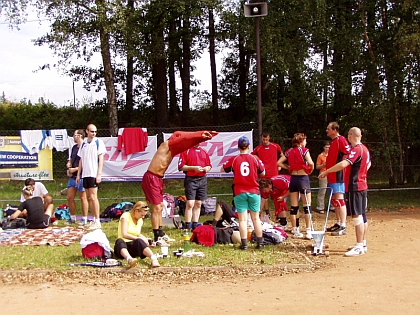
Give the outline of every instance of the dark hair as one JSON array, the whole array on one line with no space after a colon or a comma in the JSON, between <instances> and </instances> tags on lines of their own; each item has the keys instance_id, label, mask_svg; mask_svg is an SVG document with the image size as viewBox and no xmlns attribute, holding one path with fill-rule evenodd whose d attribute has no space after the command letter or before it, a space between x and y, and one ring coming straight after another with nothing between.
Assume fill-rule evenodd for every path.
<instances>
[{"instance_id":1,"label":"dark hair","mask_svg":"<svg viewBox=\"0 0 420 315\"><path fill-rule=\"evenodd\" d=\"M272 183L272 181L270 179L266 178L261 178L259 181L260 188L263 189L268 188Z\"/></svg>"},{"instance_id":2,"label":"dark hair","mask_svg":"<svg viewBox=\"0 0 420 315\"><path fill-rule=\"evenodd\" d=\"M270 136L270 133L266 131L265 131L263 132L262 132L261 136L265 138Z\"/></svg>"},{"instance_id":3,"label":"dark hair","mask_svg":"<svg viewBox=\"0 0 420 315\"><path fill-rule=\"evenodd\" d=\"M338 132L339 132L339 124L336 122L330 122L330 124L329 124L332 130L334 130Z\"/></svg>"},{"instance_id":4,"label":"dark hair","mask_svg":"<svg viewBox=\"0 0 420 315\"><path fill-rule=\"evenodd\" d=\"M331 145L331 141L330 140L326 140L323 145L324 148L326 145Z\"/></svg>"},{"instance_id":5,"label":"dark hair","mask_svg":"<svg viewBox=\"0 0 420 315\"><path fill-rule=\"evenodd\" d=\"M297 147L307 138L305 134L303 133L297 133L295 134L294 135L294 136L292 140L292 147Z\"/></svg>"},{"instance_id":6,"label":"dark hair","mask_svg":"<svg viewBox=\"0 0 420 315\"><path fill-rule=\"evenodd\" d=\"M33 185L35 184L35 180L31 178L29 178L25 180L25 186Z\"/></svg>"}]
</instances>

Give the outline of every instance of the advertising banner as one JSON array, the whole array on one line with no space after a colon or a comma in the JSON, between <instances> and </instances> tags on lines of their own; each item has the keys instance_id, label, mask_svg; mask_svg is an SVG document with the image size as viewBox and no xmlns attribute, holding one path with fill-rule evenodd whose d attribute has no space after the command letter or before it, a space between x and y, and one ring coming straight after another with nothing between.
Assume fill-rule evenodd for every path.
<instances>
[{"instance_id":1,"label":"advertising banner","mask_svg":"<svg viewBox=\"0 0 420 315\"><path fill-rule=\"evenodd\" d=\"M22 144L20 136L5 136L0 138L0 180L24 180L28 178L33 178L36 180L53 180L52 163L52 152L48 147L39 151L39 153L30 154L22 151Z\"/></svg>"},{"instance_id":2,"label":"advertising banner","mask_svg":"<svg viewBox=\"0 0 420 315\"><path fill-rule=\"evenodd\" d=\"M102 173L102 181L141 181L144 173L147 171L150 162L157 150L157 136L149 136L146 151L126 155L123 147L122 151L118 151L117 146L117 137L111 137L99 138L104 141L107 151L104 158L104 165ZM207 175L209 177L233 177L232 173L223 173L219 172L223 163L233 156L238 154L237 142L240 137L245 135L250 139L250 151L252 151L252 131L243 132L220 133L211 140L199 144L209 153L213 168ZM184 178L184 173L179 171L177 167L179 156L175 156L165 174L165 178ZM172 134L164 134L165 142Z\"/></svg>"}]
</instances>

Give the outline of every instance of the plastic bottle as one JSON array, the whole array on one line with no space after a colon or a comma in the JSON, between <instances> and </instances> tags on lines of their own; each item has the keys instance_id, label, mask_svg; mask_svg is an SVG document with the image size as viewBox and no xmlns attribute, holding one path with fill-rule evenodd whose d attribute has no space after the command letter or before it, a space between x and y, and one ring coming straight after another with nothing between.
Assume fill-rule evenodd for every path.
<instances>
[{"instance_id":1,"label":"plastic bottle","mask_svg":"<svg viewBox=\"0 0 420 315\"><path fill-rule=\"evenodd\" d=\"M188 252L190 249L190 238L188 230L186 230L188 229L184 230L183 236L184 244L184 253Z\"/></svg>"},{"instance_id":2,"label":"plastic bottle","mask_svg":"<svg viewBox=\"0 0 420 315\"><path fill-rule=\"evenodd\" d=\"M248 226L247 233L247 237L248 241L251 241L252 237L252 233L253 231L252 227Z\"/></svg>"}]
</instances>

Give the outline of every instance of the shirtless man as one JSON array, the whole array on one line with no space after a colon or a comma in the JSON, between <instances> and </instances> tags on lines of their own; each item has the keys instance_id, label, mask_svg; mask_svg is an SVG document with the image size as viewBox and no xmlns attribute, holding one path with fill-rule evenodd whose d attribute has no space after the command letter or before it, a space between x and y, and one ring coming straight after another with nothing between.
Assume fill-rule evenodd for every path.
<instances>
[{"instance_id":1,"label":"shirtless man","mask_svg":"<svg viewBox=\"0 0 420 315\"><path fill-rule=\"evenodd\" d=\"M141 184L147 200L152 205L152 225L155 241L159 241L159 238L166 236L162 229L163 192L163 177L173 158L178 154L200 143L211 139L219 133L215 131L200 131L192 132L176 131L170 138L162 143L153 157L147 170L143 177L142 183Z\"/></svg>"}]
</instances>

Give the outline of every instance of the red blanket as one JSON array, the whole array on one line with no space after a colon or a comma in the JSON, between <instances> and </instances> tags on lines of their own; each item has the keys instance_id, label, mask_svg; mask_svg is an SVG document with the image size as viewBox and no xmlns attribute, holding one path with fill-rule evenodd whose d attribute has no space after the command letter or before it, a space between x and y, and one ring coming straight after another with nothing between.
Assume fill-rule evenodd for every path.
<instances>
[{"instance_id":1,"label":"red blanket","mask_svg":"<svg viewBox=\"0 0 420 315\"><path fill-rule=\"evenodd\" d=\"M0 233L0 246L8 246L23 245L45 245L56 246L61 245L68 246L79 240L85 233L86 229L74 227L54 228L50 227L45 229L27 229L5 230Z\"/></svg>"}]
</instances>

